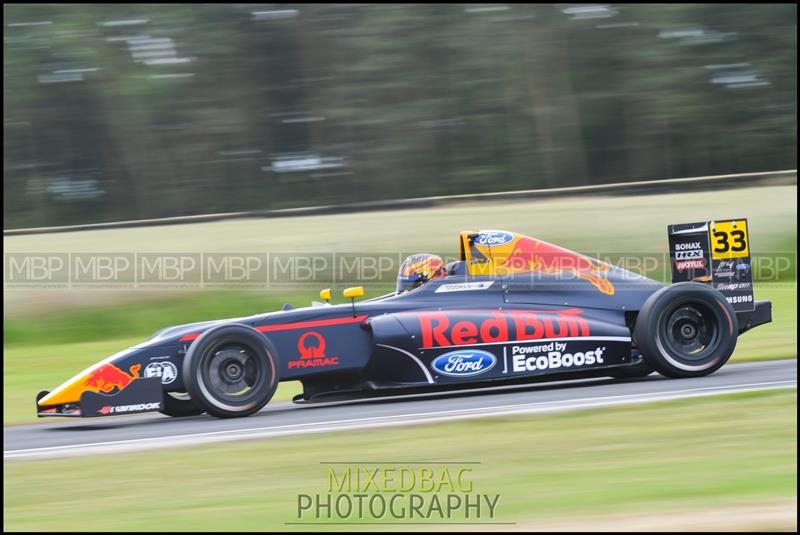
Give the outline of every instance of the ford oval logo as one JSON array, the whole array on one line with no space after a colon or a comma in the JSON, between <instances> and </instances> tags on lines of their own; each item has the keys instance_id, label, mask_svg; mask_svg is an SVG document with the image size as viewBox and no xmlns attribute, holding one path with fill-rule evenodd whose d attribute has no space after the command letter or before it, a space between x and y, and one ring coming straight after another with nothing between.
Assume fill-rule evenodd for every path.
<instances>
[{"instance_id":1,"label":"ford oval logo","mask_svg":"<svg viewBox=\"0 0 800 535\"><path fill-rule=\"evenodd\" d=\"M475 244L488 247L504 245L509 243L514 240L514 236L512 233L500 231L487 231L489 232L484 232L478 235L474 242Z\"/></svg>"},{"instance_id":2,"label":"ford oval logo","mask_svg":"<svg viewBox=\"0 0 800 535\"><path fill-rule=\"evenodd\" d=\"M488 352L480 350L460 350L451 352L441 355L433 360L431 366L437 372L443 375L455 377L462 377L473 376L485 373L495 366L497 360L495 356Z\"/></svg>"}]
</instances>

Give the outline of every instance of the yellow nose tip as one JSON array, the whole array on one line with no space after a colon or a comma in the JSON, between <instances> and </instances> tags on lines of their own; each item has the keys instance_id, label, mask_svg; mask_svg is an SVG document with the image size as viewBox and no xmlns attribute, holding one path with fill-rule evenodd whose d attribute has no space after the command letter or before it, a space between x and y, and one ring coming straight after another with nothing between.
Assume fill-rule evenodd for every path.
<instances>
[{"instance_id":1,"label":"yellow nose tip","mask_svg":"<svg viewBox=\"0 0 800 535\"><path fill-rule=\"evenodd\" d=\"M76 403L80 401L80 395L88 389L85 384L89 374L87 370L72 378L55 389L38 401L38 406L62 405L68 403Z\"/></svg>"}]
</instances>

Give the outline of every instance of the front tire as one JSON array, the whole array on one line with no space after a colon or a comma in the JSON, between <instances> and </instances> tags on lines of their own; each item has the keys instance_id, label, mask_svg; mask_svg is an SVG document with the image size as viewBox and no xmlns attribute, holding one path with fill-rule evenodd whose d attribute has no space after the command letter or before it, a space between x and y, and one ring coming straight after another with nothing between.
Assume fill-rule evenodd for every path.
<instances>
[{"instance_id":1,"label":"front tire","mask_svg":"<svg viewBox=\"0 0 800 535\"><path fill-rule=\"evenodd\" d=\"M728 361L736 345L738 330L738 322L734 309L721 293L706 285L693 282L683 282L664 287L649 297L638 315L634 329L635 341L647 363L660 373L668 377L679 378L704 376L714 372Z\"/></svg>"},{"instance_id":2,"label":"front tire","mask_svg":"<svg viewBox=\"0 0 800 535\"><path fill-rule=\"evenodd\" d=\"M192 400L211 415L223 418L247 416L258 411L271 399L279 383L277 352L272 344L262 335L250 327L239 324L228 324L211 328L200 336L190 347L183 364L184 383Z\"/></svg>"}]
</instances>

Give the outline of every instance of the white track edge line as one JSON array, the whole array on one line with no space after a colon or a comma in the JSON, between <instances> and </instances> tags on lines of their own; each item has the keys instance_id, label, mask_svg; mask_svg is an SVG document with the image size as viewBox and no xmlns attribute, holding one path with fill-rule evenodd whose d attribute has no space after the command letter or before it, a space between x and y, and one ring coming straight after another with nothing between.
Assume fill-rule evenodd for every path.
<instances>
[{"instance_id":1,"label":"white track edge line","mask_svg":"<svg viewBox=\"0 0 800 535\"><path fill-rule=\"evenodd\" d=\"M52 455L60 453L67 453L71 450L83 450L72 454L84 454L117 451L129 451L150 448L172 447L184 445L288 435L338 431L384 426L408 425L459 419L531 413L575 410L598 407L664 401L683 398L708 396L747 391L787 388L796 388L796 380L768 382L650 393L605 396L556 401L498 406L486 409L480 408L460 409L423 413L390 415L325 422L323 427L304 429L291 429L300 427L317 426L324 422L312 422L301 424L253 428L123 440L4 451L4 459Z\"/></svg>"}]
</instances>

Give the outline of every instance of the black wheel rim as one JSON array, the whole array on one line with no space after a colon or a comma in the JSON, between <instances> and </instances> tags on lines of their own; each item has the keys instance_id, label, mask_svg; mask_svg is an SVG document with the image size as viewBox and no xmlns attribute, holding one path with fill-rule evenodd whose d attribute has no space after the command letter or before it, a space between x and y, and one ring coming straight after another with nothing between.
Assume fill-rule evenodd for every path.
<instances>
[{"instance_id":1,"label":"black wheel rim","mask_svg":"<svg viewBox=\"0 0 800 535\"><path fill-rule=\"evenodd\" d=\"M703 360L714 354L720 343L721 338L719 321L710 308L702 302L692 302L680 303L668 313L667 318L661 325L660 337L670 354L679 357L683 360L695 362Z\"/></svg>"},{"instance_id":2,"label":"black wheel rim","mask_svg":"<svg viewBox=\"0 0 800 535\"><path fill-rule=\"evenodd\" d=\"M266 378L266 366L265 359L253 348L248 345L238 342L223 342L216 345L207 352L202 368L203 381L213 396L227 404L236 405L246 404L258 393Z\"/></svg>"}]
</instances>

